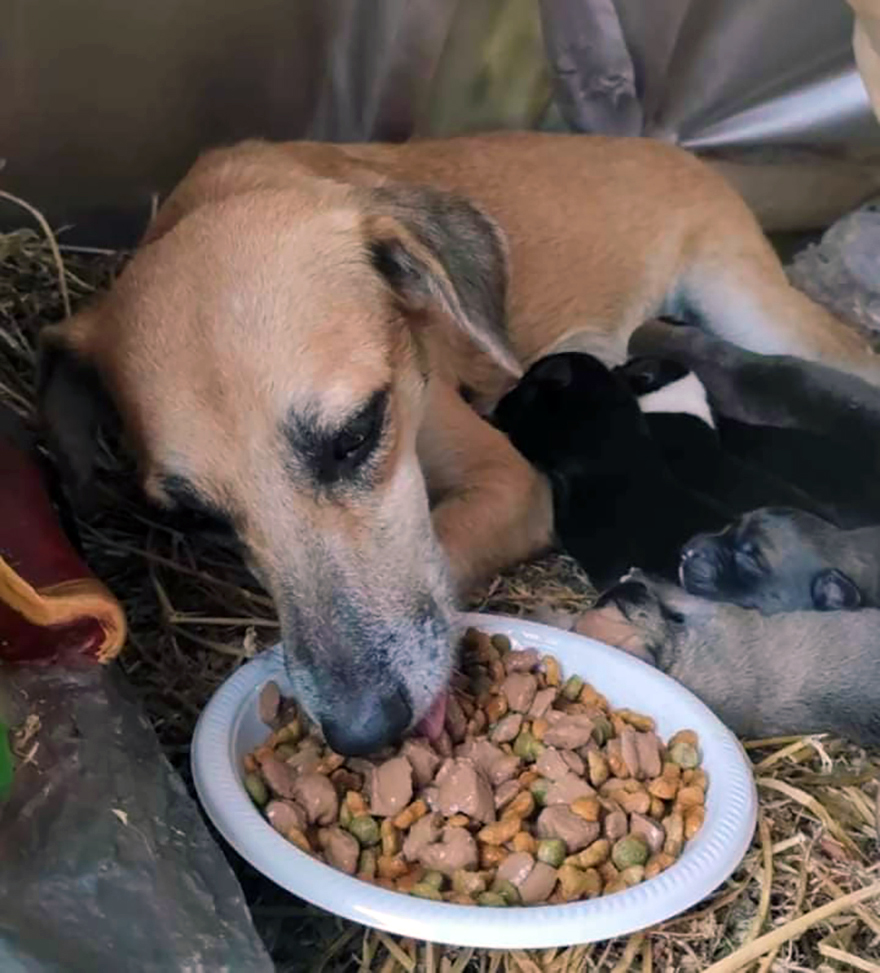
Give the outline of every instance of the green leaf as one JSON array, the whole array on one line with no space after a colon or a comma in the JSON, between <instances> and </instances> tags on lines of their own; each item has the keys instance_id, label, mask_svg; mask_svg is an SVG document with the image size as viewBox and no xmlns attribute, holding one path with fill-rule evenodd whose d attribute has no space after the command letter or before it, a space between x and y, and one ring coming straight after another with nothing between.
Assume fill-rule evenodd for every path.
<instances>
[{"instance_id":1,"label":"green leaf","mask_svg":"<svg viewBox=\"0 0 880 973\"><path fill-rule=\"evenodd\" d=\"M9 728L0 720L0 799L5 798L11 788L13 777L13 756L9 744Z\"/></svg>"}]
</instances>

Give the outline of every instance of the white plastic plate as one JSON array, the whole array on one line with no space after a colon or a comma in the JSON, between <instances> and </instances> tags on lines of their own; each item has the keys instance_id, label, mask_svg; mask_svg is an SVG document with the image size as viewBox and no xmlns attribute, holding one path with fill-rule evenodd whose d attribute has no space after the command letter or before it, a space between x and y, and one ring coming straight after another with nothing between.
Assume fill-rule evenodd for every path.
<instances>
[{"instance_id":1,"label":"white plastic plate","mask_svg":"<svg viewBox=\"0 0 880 973\"><path fill-rule=\"evenodd\" d=\"M629 934L679 914L712 893L738 866L751 842L756 822L757 796L750 764L735 736L694 695L658 671L616 649L578 635L505 616L475 614L462 616L463 625L472 625L490 633L506 633L518 648L534 647L557 656L565 676L579 674L607 696L613 707L628 707L654 717L663 739L685 727L698 732L709 782L705 824L674 865L654 879L615 895L564 905L494 908L435 902L385 890L346 875L306 855L275 832L251 802L242 784L242 757L265 739L268 731L256 715L260 688L271 678L284 690L289 689L279 649L269 650L242 667L220 687L198 720L191 749L195 787L206 811L218 830L240 855L276 883L303 899L347 919L399 935L446 944L487 948L545 948L590 942Z\"/></svg>"}]
</instances>

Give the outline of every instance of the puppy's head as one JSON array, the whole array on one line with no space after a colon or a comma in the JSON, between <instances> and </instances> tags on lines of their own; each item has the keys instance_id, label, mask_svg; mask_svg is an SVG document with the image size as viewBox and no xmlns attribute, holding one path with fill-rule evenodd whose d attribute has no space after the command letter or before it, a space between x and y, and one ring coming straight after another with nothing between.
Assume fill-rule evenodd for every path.
<instances>
[{"instance_id":1,"label":"puppy's head","mask_svg":"<svg viewBox=\"0 0 880 973\"><path fill-rule=\"evenodd\" d=\"M812 514L788 508L762 508L745 515L719 533L698 535L684 545L680 566L680 581L687 591L700 596L759 610L765 614L802 610L854 607L862 600L858 590L848 577L828 563L821 553L821 539L837 529Z\"/></svg>"},{"instance_id":2,"label":"puppy's head","mask_svg":"<svg viewBox=\"0 0 880 973\"><path fill-rule=\"evenodd\" d=\"M631 449L634 439L648 436L637 402L624 381L591 354L568 352L547 356L531 366L517 386L500 400L494 414L495 424L508 435L515 447L535 465L546 472L563 472L573 464L585 472L601 473L607 461L616 469L622 456L636 455Z\"/></svg>"},{"instance_id":3,"label":"puppy's head","mask_svg":"<svg viewBox=\"0 0 880 973\"><path fill-rule=\"evenodd\" d=\"M138 459L145 492L159 505L200 509L226 521L243 544L249 564L276 601L295 692L337 751L355 753L378 749L420 720L446 686L451 664L449 622L452 601L445 560L432 531L426 491L416 453L416 437L431 376L431 341L438 329L479 349L500 370L518 370L503 331L506 273L504 244L495 225L466 201L436 192L405 187L368 189L310 178L284 187L226 195L197 205L139 251L101 304L44 335L41 386L43 408L55 451L80 483L88 481L97 431L109 409L118 414Z\"/></svg>"},{"instance_id":4,"label":"puppy's head","mask_svg":"<svg viewBox=\"0 0 880 973\"><path fill-rule=\"evenodd\" d=\"M578 632L619 648L653 665L668 667L671 655L689 633L689 622L693 616L705 614L706 605L675 586L647 575L638 569L631 569L622 579L602 593L591 610L583 615L575 625Z\"/></svg>"}]
</instances>

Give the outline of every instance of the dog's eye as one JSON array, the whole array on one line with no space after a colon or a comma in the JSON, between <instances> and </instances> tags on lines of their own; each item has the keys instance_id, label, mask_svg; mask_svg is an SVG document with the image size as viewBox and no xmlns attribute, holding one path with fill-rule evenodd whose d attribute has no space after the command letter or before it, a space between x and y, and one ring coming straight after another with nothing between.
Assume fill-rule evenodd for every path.
<instances>
[{"instance_id":1,"label":"dog's eye","mask_svg":"<svg viewBox=\"0 0 880 973\"><path fill-rule=\"evenodd\" d=\"M336 463L352 468L364 460L376 445L383 425L387 396L386 392L382 391L374 394L365 407L344 426L333 439L331 448L333 459Z\"/></svg>"}]
</instances>

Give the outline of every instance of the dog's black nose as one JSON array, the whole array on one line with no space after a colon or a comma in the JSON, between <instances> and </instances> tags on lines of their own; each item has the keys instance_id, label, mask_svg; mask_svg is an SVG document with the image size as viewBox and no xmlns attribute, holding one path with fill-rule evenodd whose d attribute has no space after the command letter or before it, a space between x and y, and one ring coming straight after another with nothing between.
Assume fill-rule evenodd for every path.
<instances>
[{"instance_id":1,"label":"dog's black nose","mask_svg":"<svg viewBox=\"0 0 880 973\"><path fill-rule=\"evenodd\" d=\"M335 711L322 719L321 724L327 742L334 752L347 756L354 756L370 754L398 741L411 722L413 714L408 698L401 687L385 695L370 694L358 696L336 707Z\"/></svg>"}]
</instances>

